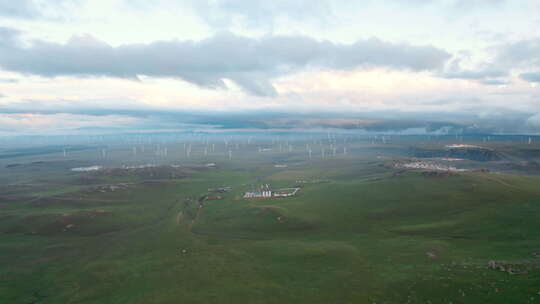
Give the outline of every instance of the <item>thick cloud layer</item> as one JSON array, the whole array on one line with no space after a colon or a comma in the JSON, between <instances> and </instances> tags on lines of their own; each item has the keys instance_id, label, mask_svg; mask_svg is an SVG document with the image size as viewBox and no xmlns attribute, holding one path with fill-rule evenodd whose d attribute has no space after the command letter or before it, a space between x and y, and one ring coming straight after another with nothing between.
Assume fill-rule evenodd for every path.
<instances>
[{"instance_id":1,"label":"thick cloud layer","mask_svg":"<svg viewBox=\"0 0 540 304\"><path fill-rule=\"evenodd\" d=\"M436 109L429 111L405 111L397 109L384 110L346 111L313 108L305 111L293 111L288 108L271 109L237 110L223 111L219 108L201 110L170 107L158 107L150 105L123 103L118 101L102 102L98 100L72 102L68 100L55 102L34 100L28 100L15 103L0 103L0 117L9 115L11 122L18 117L30 121L34 116L53 120L60 115L67 117L86 117L87 121L101 122L106 117L115 117L116 121L128 121L130 130L160 130L182 128L188 125L204 128L227 130L290 130L295 129L304 130L341 129L347 131L386 132L417 132L485 134L492 133L538 133L540 129L540 114L536 111L525 111L505 109L486 111L479 107L472 106L467 109L449 112ZM12 133L26 132L24 129L13 129ZM46 133L45 125L43 130L36 130ZM62 124L55 121L56 126Z\"/></svg>"},{"instance_id":2,"label":"thick cloud layer","mask_svg":"<svg viewBox=\"0 0 540 304\"><path fill-rule=\"evenodd\" d=\"M147 44L131 44L113 47L90 36L78 36L63 44L54 43L41 40L33 40L23 45L18 32L7 28L0 28L0 66L6 70L49 77L62 76L104 76L136 79L138 75L179 78L202 87L215 88L225 88L224 79L230 79L251 94L262 96L273 96L277 93L271 82L271 78L292 73L308 67L347 70L362 67L384 67L394 69L405 69L415 71L426 71L440 69L450 57L446 51L429 46L417 46L391 43L376 39L360 40L352 44L339 44L327 41L320 41L304 36L265 36L259 39L248 38L228 33L222 33L201 41L160 41Z\"/></svg>"}]
</instances>

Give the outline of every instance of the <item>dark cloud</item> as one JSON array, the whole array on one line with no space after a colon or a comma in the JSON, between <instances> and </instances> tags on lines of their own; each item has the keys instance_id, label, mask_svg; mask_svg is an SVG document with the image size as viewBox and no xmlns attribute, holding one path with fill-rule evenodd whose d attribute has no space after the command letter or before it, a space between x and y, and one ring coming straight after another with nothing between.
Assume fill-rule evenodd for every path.
<instances>
[{"instance_id":1,"label":"dark cloud","mask_svg":"<svg viewBox=\"0 0 540 304\"><path fill-rule=\"evenodd\" d=\"M291 73L310 67L346 70L358 68L380 67L418 71L435 70L441 68L450 56L446 51L429 46L417 46L387 42L376 39L360 40L352 44L339 44L328 41L320 41L304 36L265 36L259 39L248 38L228 33L222 33L201 41L159 41L147 44L130 44L113 47L88 35L75 37L66 43L61 44L39 40L28 41L23 47L18 32L7 28L0 28L0 66L6 70L49 77L62 76L104 76L136 79L138 75L179 78L202 87L213 88L226 88L223 79L230 79L252 94L262 96L272 96L277 94L271 83L272 78Z\"/></svg>"},{"instance_id":2,"label":"dark cloud","mask_svg":"<svg viewBox=\"0 0 540 304\"><path fill-rule=\"evenodd\" d=\"M508 85L509 83L508 81L493 79L486 79L488 80L484 80L480 81L481 84L486 85L499 86L504 85Z\"/></svg>"},{"instance_id":3,"label":"dark cloud","mask_svg":"<svg viewBox=\"0 0 540 304\"><path fill-rule=\"evenodd\" d=\"M96 121L96 127L108 117L121 117L130 118L129 128L143 131L148 129L157 130L184 128L189 125L195 129L250 130L331 130L351 132L420 133L466 133L470 134L489 133L524 133L540 131L540 114L493 108L487 111L473 105L469 108L461 111L443 112L414 112L394 110L348 113L343 111L325 112L315 109L305 112L256 110L244 111L186 110L157 108L143 105L126 109L113 104L99 108L90 106L85 107L69 104L50 106L50 101L22 101L15 104L0 105L0 117L27 113L64 117L85 117L90 121Z\"/></svg>"},{"instance_id":4,"label":"dark cloud","mask_svg":"<svg viewBox=\"0 0 540 304\"><path fill-rule=\"evenodd\" d=\"M444 78L453 79L460 79L481 80L489 78L505 77L509 75L508 71L496 69L481 69L477 70L470 70L448 71L440 75Z\"/></svg>"},{"instance_id":5,"label":"dark cloud","mask_svg":"<svg viewBox=\"0 0 540 304\"><path fill-rule=\"evenodd\" d=\"M520 75L520 78L524 80L529 82L540 83L540 72L535 72L537 73L524 73Z\"/></svg>"},{"instance_id":6,"label":"dark cloud","mask_svg":"<svg viewBox=\"0 0 540 304\"><path fill-rule=\"evenodd\" d=\"M540 39L532 39L528 40L522 40L502 45L497 48L498 53L494 61L496 65L504 67L508 69L529 70L532 68L536 69L540 69ZM520 78L526 81L533 82L540 82L540 72L527 72L520 74Z\"/></svg>"},{"instance_id":7,"label":"dark cloud","mask_svg":"<svg viewBox=\"0 0 540 304\"><path fill-rule=\"evenodd\" d=\"M423 130L423 132L435 132L459 128L460 129L465 127L465 125L446 121L435 122L426 120L419 117L412 119L398 119L394 118L392 119L382 118L375 113L360 115L355 118L351 115L333 113L326 116L319 117L306 115L305 117L279 117L271 119L266 119L255 121L269 129L332 129L355 130L360 130L368 132L401 132L414 129Z\"/></svg>"},{"instance_id":8,"label":"dark cloud","mask_svg":"<svg viewBox=\"0 0 540 304\"><path fill-rule=\"evenodd\" d=\"M533 39L531 40L523 40L512 43L506 44L499 47L499 51L496 60L498 62L501 64L525 67L536 66L540 65L540 39Z\"/></svg>"},{"instance_id":9,"label":"dark cloud","mask_svg":"<svg viewBox=\"0 0 540 304\"><path fill-rule=\"evenodd\" d=\"M540 68L540 39L532 39L528 40L522 40L498 45L492 48L494 55L494 59L490 62L481 65L474 69L462 69L460 58L455 58L449 62L446 68L438 76L451 79L462 79L477 80L481 83L487 85L499 85L508 83L507 79L512 71L516 71L521 72L520 78L526 81L533 82L540 82L540 73L536 72L531 72L523 73L524 70L536 69Z\"/></svg>"},{"instance_id":10,"label":"dark cloud","mask_svg":"<svg viewBox=\"0 0 540 304\"><path fill-rule=\"evenodd\" d=\"M452 79L456 79L477 80L484 84L491 84L504 81L495 78L507 77L509 73L507 69L501 68L493 64L485 64L475 69L463 69L461 66L461 61L459 58L451 60L445 70L438 75L443 78Z\"/></svg>"},{"instance_id":11,"label":"dark cloud","mask_svg":"<svg viewBox=\"0 0 540 304\"><path fill-rule=\"evenodd\" d=\"M21 32L15 29L0 26L0 50L4 49L8 49L17 46L18 42L18 38L21 33Z\"/></svg>"}]
</instances>

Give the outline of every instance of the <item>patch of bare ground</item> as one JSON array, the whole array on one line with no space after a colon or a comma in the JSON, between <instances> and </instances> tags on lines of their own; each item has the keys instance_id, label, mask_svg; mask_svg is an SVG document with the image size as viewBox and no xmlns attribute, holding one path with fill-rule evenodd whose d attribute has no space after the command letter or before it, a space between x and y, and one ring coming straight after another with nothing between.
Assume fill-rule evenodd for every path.
<instances>
[{"instance_id":1,"label":"patch of bare ground","mask_svg":"<svg viewBox=\"0 0 540 304\"><path fill-rule=\"evenodd\" d=\"M456 175L456 173L449 171L426 171L422 172L422 174L424 177L431 178L443 178L452 176Z\"/></svg>"},{"instance_id":2,"label":"patch of bare ground","mask_svg":"<svg viewBox=\"0 0 540 304\"><path fill-rule=\"evenodd\" d=\"M70 184L75 185L83 185L81 186L90 185L95 185L103 183L103 180L100 178L93 175L84 175L70 181Z\"/></svg>"},{"instance_id":3,"label":"patch of bare ground","mask_svg":"<svg viewBox=\"0 0 540 304\"><path fill-rule=\"evenodd\" d=\"M15 194L22 193L20 192L27 191L36 186L32 185L27 185L8 184L6 185L0 185L0 195L5 196L9 196Z\"/></svg>"},{"instance_id":4,"label":"patch of bare ground","mask_svg":"<svg viewBox=\"0 0 540 304\"><path fill-rule=\"evenodd\" d=\"M268 216L275 217L276 221L277 221L280 223L285 223L286 221L286 217L280 213L274 208L270 207L264 207L260 209L260 211L256 214L259 216Z\"/></svg>"},{"instance_id":5,"label":"patch of bare ground","mask_svg":"<svg viewBox=\"0 0 540 304\"><path fill-rule=\"evenodd\" d=\"M19 203L28 201L33 199L33 197L23 196L0 196L0 205L4 204L6 205L14 203Z\"/></svg>"},{"instance_id":6,"label":"patch of bare ground","mask_svg":"<svg viewBox=\"0 0 540 304\"><path fill-rule=\"evenodd\" d=\"M58 257L50 256L48 257L42 257L31 260L28 263L32 265L36 264L43 263L55 260Z\"/></svg>"}]
</instances>

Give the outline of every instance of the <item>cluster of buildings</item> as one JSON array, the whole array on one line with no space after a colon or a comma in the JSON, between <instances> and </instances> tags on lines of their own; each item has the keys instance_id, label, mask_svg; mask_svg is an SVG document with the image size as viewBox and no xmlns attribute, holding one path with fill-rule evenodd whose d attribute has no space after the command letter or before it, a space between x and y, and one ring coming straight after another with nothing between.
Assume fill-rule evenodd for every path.
<instances>
[{"instance_id":1,"label":"cluster of buildings","mask_svg":"<svg viewBox=\"0 0 540 304\"><path fill-rule=\"evenodd\" d=\"M102 169L102 166L99 166L95 165L97 166L82 167L76 168L72 168L71 171L76 172L86 172L97 171Z\"/></svg>"},{"instance_id":2,"label":"cluster of buildings","mask_svg":"<svg viewBox=\"0 0 540 304\"><path fill-rule=\"evenodd\" d=\"M155 164L144 164L142 165L131 165L133 166L124 165L120 168L122 169L127 170L133 170L151 168L155 168L159 166ZM103 167L102 166L94 165L95 166L83 167L69 169L72 171L75 172L83 172L98 171L103 169ZM181 166L179 165L171 165L168 167L175 168L181 168Z\"/></svg>"},{"instance_id":3,"label":"cluster of buildings","mask_svg":"<svg viewBox=\"0 0 540 304\"><path fill-rule=\"evenodd\" d=\"M246 192L243 197L246 198L278 198L291 197L295 195L301 189L299 188L290 188L280 189L275 191L271 189L271 188L268 184L264 184L266 185L261 186L260 191L250 192Z\"/></svg>"},{"instance_id":4,"label":"cluster of buildings","mask_svg":"<svg viewBox=\"0 0 540 304\"><path fill-rule=\"evenodd\" d=\"M431 163L427 162L417 161L418 162L414 162L402 164L396 164L395 166L400 168L413 169L431 170L436 171L446 171L459 172L468 171L465 169L459 169L455 167L451 166L447 166L439 164Z\"/></svg>"},{"instance_id":5,"label":"cluster of buildings","mask_svg":"<svg viewBox=\"0 0 540 304\"><path fill-rule=\"evenodd\" d=\"M474 145L462 144L452 144L450 145L446 145L445 147L449 149L464 149L468 148L481 149L486 149L486 148Z\"/></svg>"},{"instance_id":6,"label":"cluster of buildings","mask_svg":"<svg viewBox=\"0 0 540 304\"><path fill-rule=\"evenodd\" d=\"M154 164L145 164L143 165L126 166L123 166L123 169L128 169L126 170L134 169L138 169L153 168L158 166Z\"/></svg>"}]
</instances>

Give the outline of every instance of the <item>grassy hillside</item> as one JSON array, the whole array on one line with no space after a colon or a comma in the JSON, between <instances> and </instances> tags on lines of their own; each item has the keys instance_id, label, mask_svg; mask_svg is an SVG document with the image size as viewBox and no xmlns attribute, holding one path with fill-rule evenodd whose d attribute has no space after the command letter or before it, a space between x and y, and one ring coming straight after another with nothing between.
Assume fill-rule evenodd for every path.
<instances>
[{"instance_id":1,"label":"grassy hillside","mask_svg":"<svg viewBox=\"0 0 540 304\"><path fill-rule=\"evenodd\" d=\"M188 176L145 182L137 176L122 177L132 183L126 188L113 191L100 191L96 188L67 186L51 192L5 189L0 217L0 302L7 303L537 303L540 299L540 259L532 255L540 250L540 179L492 173L463 173L442 177L427 177L415 171L397 174L377 161L344 160L313 163L310 167L294 166L286 170L278 170L269 165L250 163L248 169L240 170L234 162L215 170L193 171ZM296 197L283 199L243 199L241 194L253 184L269 183L277 187L294 185L298 179L304 179L303 188ZM209 187L232 186L234 191L224 194L222 200L201 200ZM491 260L528 272L514 275L487 267Z\"/></svg>"}]
</instances>

